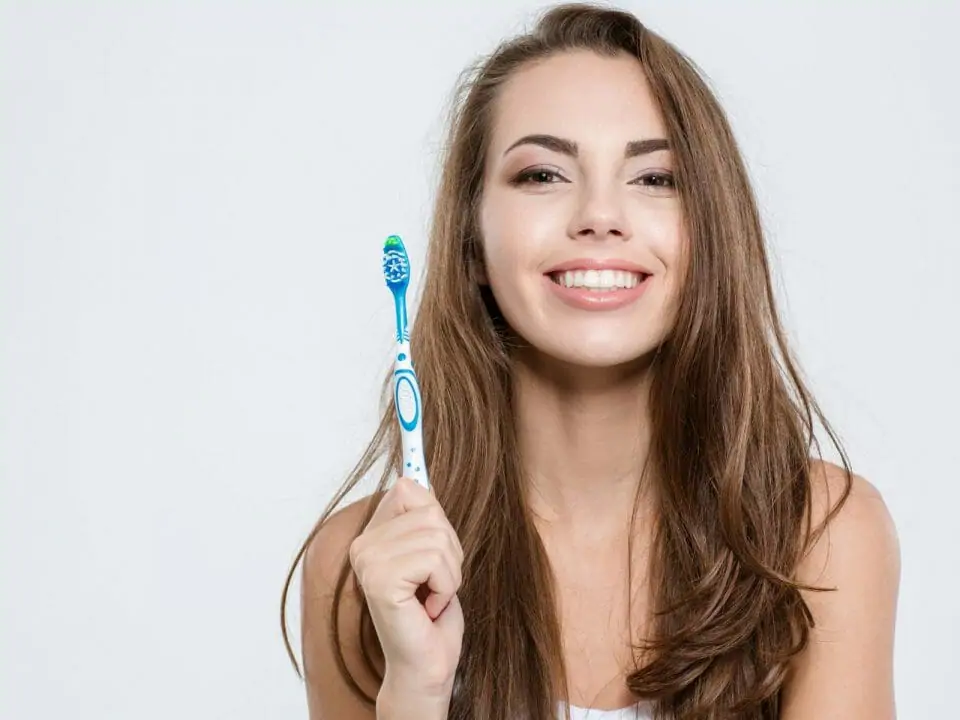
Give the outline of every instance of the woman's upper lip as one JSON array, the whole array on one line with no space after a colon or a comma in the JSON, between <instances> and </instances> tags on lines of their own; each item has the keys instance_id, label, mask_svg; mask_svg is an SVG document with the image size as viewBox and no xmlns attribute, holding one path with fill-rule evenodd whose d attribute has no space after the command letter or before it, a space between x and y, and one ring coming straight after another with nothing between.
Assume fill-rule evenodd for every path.
<instances>
[{"instance_id":1,"label":"woman's upper lip","mask_svg":"<svg viewBox=\"0 0 960 720\"><path fill-rule=\"evenodd\" d=\"M557 264L551 267L545 274L550 274L563 271L580 269L587 270L623 270L648 275L652 274L650 270L634 262L618 258L574 258Z\"/></svg>"}]
</instances>

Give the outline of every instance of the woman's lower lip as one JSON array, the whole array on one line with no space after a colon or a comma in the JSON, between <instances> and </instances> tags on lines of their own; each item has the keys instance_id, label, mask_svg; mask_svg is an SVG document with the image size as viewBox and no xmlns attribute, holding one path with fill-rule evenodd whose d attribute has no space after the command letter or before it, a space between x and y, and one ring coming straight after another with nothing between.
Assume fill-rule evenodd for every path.
<instances>
[{"instance_id":1,"label":"woman's lower lip","mask_svg":"<svg viewBox=\"0 0 960 720\"><path fill-rule=\"evenodd\" d=\"M571 306L579 309L594 310L610 310L623 307L637 300L643 293L649 284L651 276L643 276L643 280L632 288L619 288L614 290L600 291L589 290L583 287L569 288L557 283L548 275L543 275L544 279L554 294L562 301Z\"/></svg>"}]
</instances>

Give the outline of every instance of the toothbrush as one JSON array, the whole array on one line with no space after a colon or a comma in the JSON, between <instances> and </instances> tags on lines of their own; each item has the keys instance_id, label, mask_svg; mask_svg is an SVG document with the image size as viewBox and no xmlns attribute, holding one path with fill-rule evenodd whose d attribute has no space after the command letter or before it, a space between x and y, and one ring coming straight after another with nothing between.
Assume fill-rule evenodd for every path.
<instances>
[{"instance_id":1,"label":"toothbrush","mask_svg":"<svg viewBox=\"0 0 960 720\"><path fill-rule=\"evenodd\" d=\"M394 402L397 416L401 429L402 453L402 474L412 479L426 489L430 488L423 451L422 432L422 406L419 385L413 366L410 350L406 300L406 292L411 274L409 259L401 238L396 235L391 235L384 241L382 262L385 281L394 298L396 322L396 336L397 342L394 369Z\"/></svg>"}]
</instances>

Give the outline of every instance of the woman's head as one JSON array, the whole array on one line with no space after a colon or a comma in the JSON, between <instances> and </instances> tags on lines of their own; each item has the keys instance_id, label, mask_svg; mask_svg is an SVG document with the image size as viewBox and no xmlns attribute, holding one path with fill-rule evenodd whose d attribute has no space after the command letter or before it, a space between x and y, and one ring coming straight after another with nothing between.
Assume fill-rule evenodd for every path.
<instances>
[{"instance_id":1,"label":"woman's head","mask_svg":"<svg viewBox=\"0 0 960 720\"><path fill-rule=\"evenodd\" d=\"M462 314L475 321L492 314L502 345L527 344L548 355L579 365L610 366L650 355L677 329L692 346L725 323L761 322L768 296L766 262L748 179L726 117L693 63L627 12L571 4L546 12L534 32L503 44L464 79L451 116L451 132L438 199L422 305L485 306L487 311ZM544 273L560 263L580 258L629 261L651 272L640 299L616 310L584 313L561 303ZM540 143L513 144L530 135L549 136ZM465 328L483 342L491 340L483 328ZM551 138L573 141L577 157L570 156L570 145Z\"/></svg>"},{"instance_id":2,"label":"woman's head","mask_svg":"<svg viewBox=\"0 0 960 720\"><path fill-rule=\"evenodd\" d=\"M652 661L629 675L628 685L637 695L657 698L676 717L722 717L731 708L750 718L774 717L788 661L805 643L810 618L796 585L788 580L814 533L800 533L810 503L809 468L815 414L850 467L831 428L798 375L776 313L759 219L742 159L724 113L694 63L626 12L575 4L548 9L531 32L505 42L463 76L454 102L411 344L422 391L425 453L434 489L464 547L462 600L466 629L450 718L553 717L566 686L551 568L532 518L513 419L513 364L521 347L578 367L613 367L648 357L650 370L651 476L657 478L656 534L651 543L650 573L655 621L646 644ZM651 272L643 295L628 307L593 313L574 311L558 301L546 273L556 265L575 258L627 260ZM381 458L380 491L400 472L401 445L386 374L379 431L305 542L297 561L329 514ZM369 669L377 675L378 646L366 606L359 622ZM552 139L509 147L531 133ZM351 575L344 558L337 596ZM329 629L339 638L336 613Z\"/></svg>"}]
</instances>

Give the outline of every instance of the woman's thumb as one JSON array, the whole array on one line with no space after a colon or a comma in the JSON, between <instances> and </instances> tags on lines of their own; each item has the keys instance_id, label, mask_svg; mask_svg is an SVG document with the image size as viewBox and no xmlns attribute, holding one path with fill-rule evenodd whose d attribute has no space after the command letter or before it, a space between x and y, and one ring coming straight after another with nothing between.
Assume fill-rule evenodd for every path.
<instances>
[{"instance_id":1,"label":"woman's thumb","mask_svg":"<svg viewBox=\"0 0 960 720\"><path fill-rule=\"evenodd\" d=\"M462 625L462 608L457 594L454 594L448 604L434 620L434 625L440 630L458 629L458 625Z\"/></svg>"}]
</instances>

